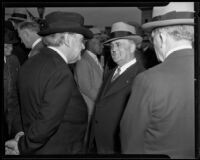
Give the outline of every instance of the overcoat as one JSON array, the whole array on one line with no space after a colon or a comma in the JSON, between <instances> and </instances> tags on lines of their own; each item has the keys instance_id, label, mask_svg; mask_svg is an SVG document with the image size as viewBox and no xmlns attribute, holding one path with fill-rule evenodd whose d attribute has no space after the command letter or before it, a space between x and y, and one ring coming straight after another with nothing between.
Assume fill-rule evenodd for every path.
<instances>
[{"instance_id":1,"label":"overcoat","mask_svg":"<svg viewBox=\"0 0 200 160\"><path fill-rule=\"evenodd\" d=\"M68 65L58 53L51 49L45 47L36 55L27 60L19 72L19 89L21 104L21 111L24 131L25 135L20 138L18 144L20 154L71 154L82 153L83 149L83 142L87 125L87 107L79 91L78 90L71 72Z\"/></svg>"},{"instance_id":2,"label":"overcoat","mask_svg":"<svg viewBox=\"0 0 200 160\"><path fill-rule=\"evenodd\" d=\"M81 59L81 60L76 63L75 72L75 76L77 83L79 87L80 92L82 93L83 97L87 104L88 108L89 114L93 114L92 113L94 106L95 101L99 92L100 88L102 84L103 78L103 71L94 59L89 55L87 49L82 56Z\"/></svg>"},{"instance_id":3,"label":"overcoat","mask_svg":"<svg viewBox=\"0 0 200 160\"><path fill-rule=\"evenodd\" d=\"M193 159L195 151L194 130L195 127L194 122L194 69L194 50L190 49L181 49L183 50L178 50L172 53L160 64L138 75L134 82L131 96L122 118L120 126L122 147L122 153L129 154L163 154L167 155L171 158L176 158L180 159L184 158Z\"/></svg>"},{"instance_id":4,"label":"overcoat","mask_svg":"<svg viewBox=\"0 0 200 160\"><path fill-rule=\"evenodd\" d=\"M110 74L106 77L99 94L95 105L95 109L91 124L90 134L89 137L89 151L92 146L93 141L95 140L97 149L97 152L103 154L107 154L120 153L121 151L120 137L119 136L120 130L119 126L121 118L129 97L130 95L132 82L137 74L144 70L143 66L141 65L142 64L137 62L131 66L123 73L113 82L111 82L111 80L116 68L112 70Z\"/></svg>"}]
</instances>

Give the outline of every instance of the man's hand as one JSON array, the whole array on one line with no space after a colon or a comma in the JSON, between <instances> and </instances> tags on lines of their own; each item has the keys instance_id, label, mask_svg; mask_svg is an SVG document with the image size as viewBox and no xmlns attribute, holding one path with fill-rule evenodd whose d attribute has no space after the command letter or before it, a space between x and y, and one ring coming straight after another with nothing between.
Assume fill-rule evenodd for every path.
<instances>
[{"instance_id":1,"label":"man's hand","mask_svg":"<svg viewBox=\"0 0 200 160\"><path fill-rule=\"evenodd\" d=\"M12 139L5 142L5 155L19 155L18 144L18 142L14 139Z\"/></svg>"}]
</instances>

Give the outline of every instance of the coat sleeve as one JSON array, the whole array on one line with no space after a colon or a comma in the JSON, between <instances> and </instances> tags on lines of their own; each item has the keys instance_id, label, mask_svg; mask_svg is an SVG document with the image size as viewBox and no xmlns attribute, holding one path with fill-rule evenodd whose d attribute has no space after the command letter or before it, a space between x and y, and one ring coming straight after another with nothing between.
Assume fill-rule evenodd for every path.
<instances>
[{"instance_id":1,"label":"coat sleeve","mask_svg":"<svg viewBox=\"0 0 200 160\"><path fill-rule=\"evenodd\" d=\"M144 138L146 130L146 128L149 122L151 114L151 110L150 103L151 103L150 99L152 98L153 94L152 95L151 90L149 87L148 81L144 74L140 73L136 78L133 84L132 88L132 92L121 120L120 127L120 134L122 149L122 153L127 154L144 154Z\"/></svg>"},{"instance_id":2,"label":"coat sleeve","mask_svg":"<svg viewBox=\"0 0 200 160\"><path fill-rule=\"evenodd\" d=\"M40 110L37 116L35 121L30 125L29 129L26 134L19 139L18 146L21 155L22 154L29 154L33 153L38 150L45 145L49 139L53 136L58 129L60 124L64 117L64 115L68 107L68 105L74 85L73 84L73 76L68 72L70 71L66 71L66 68L58 68L55 72L50 75L50 78L48 78L44 93L41 104L40 105Z\"/></svg>"},{"instance_id":3,"label":"coat sleeve","mask_svg":"<svg viewBox=\"0 0 200 160\"><path fill-rule=\"evenodd\" d=\"M82 60L83 61L79 61L76 66L76 78L80 91L87 96L92 100L94 101L96 98L98 93L98 89L97 86L94 85L93 79L94 79L92 74L90 70L91 65L89 65L86 61Z\"/></svg>"}]
</instances>

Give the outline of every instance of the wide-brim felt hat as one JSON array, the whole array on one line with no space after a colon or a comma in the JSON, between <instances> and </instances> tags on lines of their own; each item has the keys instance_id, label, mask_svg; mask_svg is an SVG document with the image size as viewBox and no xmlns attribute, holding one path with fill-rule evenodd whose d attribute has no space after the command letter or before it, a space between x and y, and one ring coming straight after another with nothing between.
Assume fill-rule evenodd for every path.
<instances>
[{"instance_id":1,"label":"wide-brim felt hat","mask_svg":"<svg viewBox=\"0 0 200 160\"><path fill-rule=\"evenodd\" d=\"M28 17L27 18L27 13L24 8L18 8L14 9L14 10L10 18L8 19L10 20L25 21L26 21Z\"/></svg>"},{"instance_id":2,"label":"wide-brim felt hat","mask_svg":"<svg viewBox=\"0 0 200 160\"><path fill-rule=\"evenodd\" d=\"M152 16L152 20L142 25L142 27L145 31L149 32L156 28L160 27L176 25L194 25L194 3L192 2L171 2L166 6L158 7L154 7L153 9Z\"/></svg>"},{"instance_id":3,"label":"wide-brim felt hat","mask_svg":"<svg viewBox=\"0 0 200 160\"><path fill-rule=\"evenodd\" d=\"M4 28L4 43L7 44L14 44L19 42L19 38L18 40L17 36L15 32L10 30L6 28L5 30Z\"/></svg>"},{"instance_id":4,"label":"wide-brim felt hat","mask_svg":"<svg viewBox=\"0 0 200 160\"><path fill-rule=\"evenodd\" d=\"M71 12L63 12L57 11L59 12L53 12L47 15L46 15L45 19L44 23L45 22L43 29L42 28L38 34L41 36L46 36L51 34L67 32L82 34L85 38L89 39L93 37L93 35L91 31L88 28L84 27L84 20L83 16L77 13Z\"/></svg>"},{"instance_id":5,"label":"wide-brim felt hat","mask_svg":"<svg viewBox=\"0 0 200 160\"><path fill-rule=\"evenodd\" d=\"M106 45L113 41L120 39L126 39L135 40L133 41L137 44L142 42L142 38L141 36L137 34L137 28L135 26L127 24L128 23L122 22L117 22L113 24L111 29L110 38L102 44Z\"/></svg>"}]
</instances>

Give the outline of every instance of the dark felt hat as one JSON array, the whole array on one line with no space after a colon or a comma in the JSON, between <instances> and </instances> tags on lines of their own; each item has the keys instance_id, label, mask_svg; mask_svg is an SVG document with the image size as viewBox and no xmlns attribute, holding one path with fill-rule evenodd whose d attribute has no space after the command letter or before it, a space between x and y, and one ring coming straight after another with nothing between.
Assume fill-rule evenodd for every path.
<instances>
[{"instance_id":1,"label":"dark felt hat","mask_svg":"<svg viewBox=\"0 0 200 160\"><path fill-rule=\"evenodd\" d=\"M18 38L17 37L15 32L8 29L4 29L4 43L9 44L14 44L19 42Z\"/></svg>"},{"instance_id":2,"label":"dark felt hat","mask_svg":"<svg viewBox=\"0 0 200 160\"><path fill-rule=\"evenodd\" d=\"M46 25L38 34L42 36L44 36L56 33L69 32L75 33L82 34L84 37L89 39L93 37L93 36L92 32L88 29L84 27L84 20L83 16L77 13L71 12L66 12L56 11L58 12L53 12L47 15L46 15L45 19Z\"/></svg>"}]
</instances>

